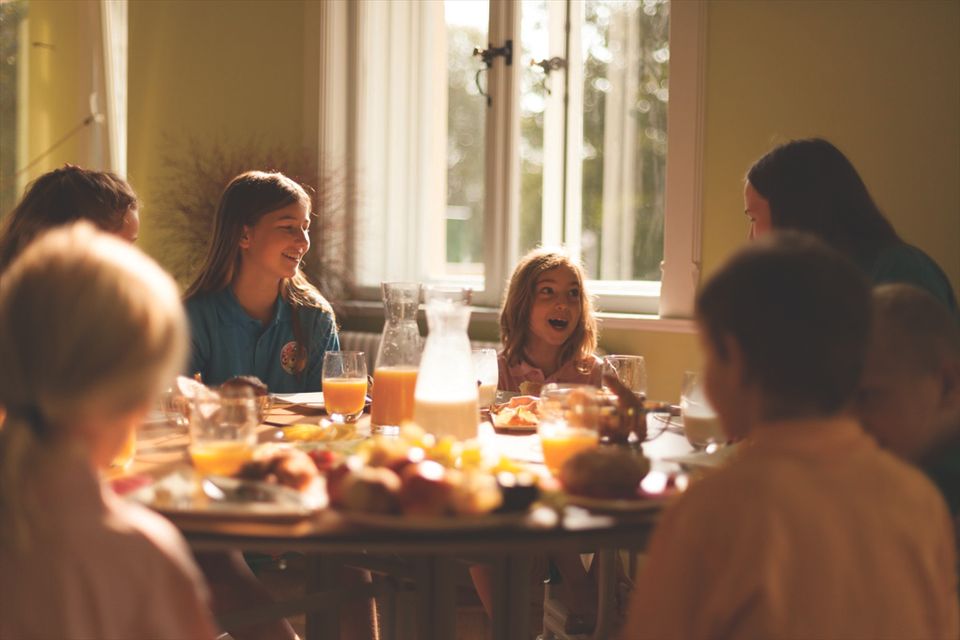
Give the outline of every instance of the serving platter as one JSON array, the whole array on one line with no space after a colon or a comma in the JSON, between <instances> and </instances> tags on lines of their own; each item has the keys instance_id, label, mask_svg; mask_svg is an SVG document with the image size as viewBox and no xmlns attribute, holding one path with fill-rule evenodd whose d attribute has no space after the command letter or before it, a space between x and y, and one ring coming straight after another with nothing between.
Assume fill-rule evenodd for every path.
<instances>
[{"instance_id":1,"label":"serving platter","mask_svg":"<svg viewBox=\"0 0 960 640\"><path fill-rule=\"evenodd\" d=\"M613 513L624 513L650 511L659 509L669 502L670 496L659 496L639 497L635 499L602 499L566 494L566 500L567 504L584 508L591 511Z\"/></svg>"},{"instance_id":2,"label":"serving platter","mask_svg":"<svg viewBox=\"0 0 960 640\"><path fill-rule=\"evenodd\" d=\"M302 520L327 507L328 499L322 479L316 479L313 485L303 492L271 484L225 477L214 477L213 488L203 484L210 481L199 477L191 470L178 470L160 478L155 482L129 492L124 497L170 517L191 517L284 522ZM247 500L231 499L229 495L244 490L259 494L259 499Z\"/></svg>"}]
</instances>

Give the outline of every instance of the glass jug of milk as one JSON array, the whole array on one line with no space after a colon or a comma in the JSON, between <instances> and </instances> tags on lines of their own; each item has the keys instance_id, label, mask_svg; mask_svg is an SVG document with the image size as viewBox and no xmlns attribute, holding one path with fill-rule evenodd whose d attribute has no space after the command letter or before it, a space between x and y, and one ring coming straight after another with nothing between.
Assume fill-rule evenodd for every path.
<instances>
[{"instance_id":1,"label":"glass jug of milk","mask_svg":"<svg viewBox=\"0 0 960 640\"><path fill-rule=\"evenodd\" d=\"M415 390L414 421L425 430L438 436L451 435L459 439L473 438L477 436L479 420L478 388L473 366L471 348L467 331L471 311L469 305L469 290L456 288L428 287L425 291L425 302L428 330Z\"/></svg>"}]
</instances>

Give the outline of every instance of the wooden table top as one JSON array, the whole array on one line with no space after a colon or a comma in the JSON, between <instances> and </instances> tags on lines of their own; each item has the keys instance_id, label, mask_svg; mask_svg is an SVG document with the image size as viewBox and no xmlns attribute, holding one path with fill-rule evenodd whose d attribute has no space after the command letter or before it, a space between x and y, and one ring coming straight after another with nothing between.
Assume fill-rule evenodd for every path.
<instances>
[{"instance_id":1,"label":"wooden table top","mask_svg":"<svg viewBox=\"0 0 960 640\"><path fill-rule=\"evenodd\" d=\"M588 551L602 547L642 548L660 509L647 509L634 512L602 514L568 506L560 509L540 508L528 514L489 526L458 526L458 519L425 528L359 526L333 509L323 510L311 517L291 522L228 519L204 515L171 517L196 549L218 549L233 547L270 552L289 550L307 552L431 553L454 554L494 552L505 549L539 551L573 549ZM187 429L160 420L144 424L138 433L137 456L125 475L145 474L157 478L189 465ZM543 463L536 434L497 433L494 438L504 454L536 468ZM322 412L272 408L257 431L259 442L274 442L282 428L273 425L317 421ZM683 437L667 431L644 444L645 453L654 460L666 456L686 453L691 449ZM358 424L358 431L368 434L370 417L364 416ZM658 432L656 425L651 424L652 435Z\"/></svg>"}]
</instances>

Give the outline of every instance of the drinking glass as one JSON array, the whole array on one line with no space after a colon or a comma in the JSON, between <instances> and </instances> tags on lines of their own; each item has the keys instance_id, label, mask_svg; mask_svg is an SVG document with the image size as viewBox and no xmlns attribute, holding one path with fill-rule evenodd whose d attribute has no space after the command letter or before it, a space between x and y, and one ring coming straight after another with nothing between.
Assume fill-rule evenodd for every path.
<instances>
[{"instance_id":1,"label":"drinking glass","mask_svg":"<svg viewBox=\"0 0 960 640\"><path fill-rule=\"evenodd\" d=\"M545 463L552 474L558 474L566 460L582 450L597 446L599 442L598 424L599 420L599 405L596 388L589 385L563 385L552 383L543 387L540 397L540 420L538 431Z\"/></svg>"},{"instance_id":2,"label":"drinking glass","mask_svg":"<svg viewBox=\"0 0 960 640\"><path fill-rule=\"evenodd\" d=\"M233 475L251 458L256 441L256 427L258 423L258 406L251 390L246 388L226 390L222 395L212 394L197 398L192 405L190 424L191 443L189 449L190 456L197 472L203 475Z\"/></svg>"},{"instance_id":3,"label":"drinking glass","mask_svg":"<svg viewBox=\"0 0 960 640\"><path fill-rule=\"evenodd\" d=\"M647 375L644 357L632 355L608 355L603 358L603 375L613 374L638 397L645 398L647 389Z\"/></svg>"},{"instance_id":4,"label":"drinking glass","mask_svg":"<svg viewBox=\"0 0 960 640\"><path fill-rule=\"evenodd\" d=\"M159 401L159 409L168 425L179 431L185 431L188 429L190 413L190 402L176 386L171 386L164 390Z\"/></svg>"},{"instance_id":5,"label":"drinking glass","mask_svg":"<svg viewBox=\"0 0 960 640\"><path fill-rule=\"evenodd\" d=\"M479 404L482 409L487 409L494 403L499 379L499 369L496 349L490 348L472 349L472 360L476 379L478 383Z\"/></svg>"},{"instance_id":6,"label":"drinking glass","mask_svg":"<svg viewBox=\"0 0 960 640\"><path fill-rule=\"evenodd\" d=\"M685 434L691 445L696 449L705 449L712 451L726 443L727 437L720 424L719 418L708 400L704 391L701 376L696 372L686 371L684 377L681 392L681 400L680 404Z\"/></svg>"},{"instance_id":7,"label":"drinking glass","mask_svg":"<svg viewBox=\"0 0 960 640\"><path fill-rule=\"evenodd\" d=\"M334 422L355 422L363 412L367 389L367 370L365 354L359 351L328 351L324 354L322 376L325 410Z\"/></svg>"},{"instance_id":8,"label":"drinking glass","mask_svg":"<svg viewBox=\"0 0 960 640\"><path fill-rule=\"evenodd\" d=\"M136 454L137 436L136 438L137 430L135 426L130 428L125 438L121 448L111 461L109 466L113 468L126 470L132 462Z\"/></svg>"}]
</instances>

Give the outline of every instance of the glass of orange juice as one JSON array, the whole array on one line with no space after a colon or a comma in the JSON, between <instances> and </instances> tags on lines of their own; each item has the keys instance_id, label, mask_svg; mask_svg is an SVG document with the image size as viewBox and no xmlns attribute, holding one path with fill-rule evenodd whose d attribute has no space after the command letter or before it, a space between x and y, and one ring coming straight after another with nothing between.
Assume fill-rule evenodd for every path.
<instances>
[{"instance_id":1,"label":"glass of orange juice","mask_svg":"<svg viewBox=\"0 0 960 640\"><path fill-rule=\"evenodd\" d=\"M359 351L328 351L324 354L322 376L325 409L334 422L355 422L362 414L365 403L367 388L367 370L365 354Z\"/></svg>"},{"instance_id":2,"label":"glass of orange juice","mask_svg":"<svg viewBox=\"0 0 960 640\"><path fill-rule=\"evenodd\" d=\"M599 414L598 389L589 385L561 385L552 383L543 387L540 398L540 420L538 432L546 466L554 475L558 474L565 461L582 450L597 446L599 442L598 424Z\"/></svg>"},{"instance_id":3,"label":"glass of orange juice","mask_svg":"<svg viewBox=\"0 0 960 640\"><path fill-rule=\"evenodd\" d=\"M251 458L256 441L256 427L258 423L257 402L249 388L232 390L228 395L213 395L197 399L193 404L190 422L191 442L188 450L194 467L200 475L233 475Z\"/></svg>"},{"instance_id":4,"label":"glass of orange juice","mask_svg":"<svg viewBox=\"0 0 960 640\"><path fill-rule=\"evenodd\" d=\"M137 440L136 435L136 427L131 427L127 433L121 448L110 463L111 468L126 470L132 462L135 457Z\"/></svg>"},{"instance_id":5,"label":"glass of orange juice","mask_svg":"<svg viewBox=\"0 0 960 640\"><path fill-rule=\"evenodd\" d=\"M414 409L414 397L419 368L415 366L383 366L376 368L374 375L373 398L371 409L371 422L375 432L385 434L395 434L399 432L399 426L413 419Z\"/></svg>"}]
</instances>

